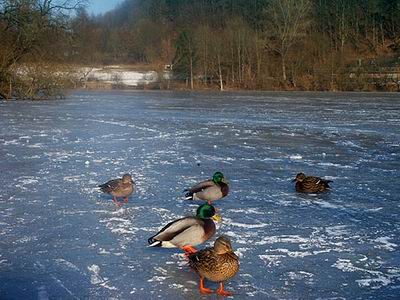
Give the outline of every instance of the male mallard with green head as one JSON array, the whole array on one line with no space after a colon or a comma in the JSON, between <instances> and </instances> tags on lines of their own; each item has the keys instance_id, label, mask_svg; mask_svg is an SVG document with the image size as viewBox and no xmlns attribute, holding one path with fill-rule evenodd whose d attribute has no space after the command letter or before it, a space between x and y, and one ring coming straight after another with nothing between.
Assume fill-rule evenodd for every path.
<instances>
[{"instance_id":1,"label":"male mallard with green head","mask_svg":"<svg viewBox=\"0 0 400 300\"><path fill-rule=\"evenodd\" d=\"M212 205L204 204L197 208L196 216L188 216L171 222L164 227L155 235L149 238L148 241L151 247L158 247L171 248L178 247L185 251L185 253L195 253L197 250L193 247L206 241L215 234L216 228L213 219L216 219L215 209Z\"/></svg>"},{"instance_id":2,"label":"male mallard with green head","mask_svg":"<svg viewBox=\"0 0 400 300\"><path fill-rule=\"evenodd\" d=\"M128 202L128 198L134 191L134 182L130 174L124 174L122 178L116 179L111 180L105 183L98 186L101 190L102 192L107 193L113 196L113 201L118 207L122 205L122 203L118 201L118 198L124 198L124 202L126 203Z\"/></svg>"},{"instance_id":3,"label":"male mallard with green head","mask_svg":"<svg viewBox=\"0 0 400 300\"><path fill-rule=\"evenodd\" d=\"M204 287L204 278L208 279L208 280L221 283L216 293L223 296L229 296L233 294L225 290L223 282L233 278L239 270L239 257L234 253L229 239L222 236L215 241L214 247L204 249L189 255L189 265L200 275L200 284L199 288L201 293L206 294L212 293L212 290Z\"/></svg>"},{"instance_id":4,"label":"male mallard with green head","mask_svg":"<svg viewBox=\"0 0 400 300\"><path fill-rule=\"evenodd\" d=\"M215 172L212 179L203 181L188 189L184 189L185 194L186 200L202 200L207 201L210 205L214 201L218 200L228 195L229 191L229 186L227 181L226 181L222 172Z\"/></svg>"},{"instance_id":5,"label":"male mallard with green head","mask_svg":"<svg viewBox=\"0 0 400 300\"><path fill-rule=\"evenodd\" d=\"M295 187L295 188L297 192L309 193L317 193L326 192L330 188L329 183L333 181L329 180L326 180L319 177L311 176L307 176L303 173L298 173L293 181L294 182L296 182Z\"/></svg>"}]
</instances>

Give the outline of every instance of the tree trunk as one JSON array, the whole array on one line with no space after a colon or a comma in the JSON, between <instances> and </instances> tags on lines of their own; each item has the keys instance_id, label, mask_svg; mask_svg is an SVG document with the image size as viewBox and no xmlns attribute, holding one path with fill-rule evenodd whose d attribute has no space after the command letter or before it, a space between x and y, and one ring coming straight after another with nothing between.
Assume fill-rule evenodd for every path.
<instances>
[{"instance_id":1,"label":"tree trunk","mask_svg":"<svg viewBox=\"0 0 400 300\"><path fill-rule=\"evenodd\" d=\"M221 67L220 54L217 55L218 65L219 76L220 86L220 90L222 91L224 90L223 86L223 82L222 73Z\"/></svg>"},{"instance_id":2,"label":"tree trunk","mask_svg":"<svg viewBox=\"0 0 400 300\"><path fill-rule=\"evenodd\" d=\"M233 42L232 40L231 49L231 81L233 85L235 81L235 77L234 73L235 75L234 67L235 63L234 52L233 46Z\"/></svg>"},{"instance_id":3,"label":"tree trunk","mask_svg":"<svg viewBox=\"0 0 400 300\"><path fill-rule=\"evenodd\" d=\"M258 80L260 78L261 70L261 64L262 64L260 51L258 41L258 34L256 34L255 46L256 58L257 72L257 76Z\"/></svg>"},{"instance_id":4,"label":"tree trunk","mask_svg":"<svg viewBox=\"0 0 400 300\"><path fill-rule=\"evenodd\" d=\"M285 81L286 83L287 78L286 74L286 70L285 55L283 54L281 54L281 61L282 73L282 77L283 81Z\"/></svg>"},{"instance_id":5,"label":"tree trunk","mask_svg":"<svg viewBox=\"0 0 400 300\"><path fill-rule=\"evenodd\" d=\"M239 84L242 83L242 77L241 70L242 66L241 57L241 50L240 37L239 35L238 47L237 45L238 65L238 78Z\"/></svg>"},{"instance_id":6,"label":"tree trunk","mask_svg":"<svg viewBox=\"0 0 400 300\"><path fill-rule=\"evenodd\" d=\"M289 78L290 82L295 89L297 87L296 82L296 67L294 66L292 66L291 71L290 80Z\"/></svg>"},{"instance_id":7,"label":"tree trunk","mask_svg":"<svg viewBox=\"0 0 400 300\"><path fill-rule=\"evenodd\" d=\"M193 59L191 55L190 58L190 85L192 90L194 89L193 74Z\"/></svg>"},{"instance_id":8,"label":"tree trunk","mask_svg":"<svg viewBox=\"0 0 400 300\"><path fill-rule=\"evenodd\" d=\"M9 84L9 97L11 100L13 91L12 86L12 80L10 77Z\"/></svg>"},{"instance_id":9,"label":"tree trunk","mask_svg":"<svg viewBox=\"0 0 400 300\"><path fill-rule=\"evenodd\" d=\"M189 40L189 58L190 62L189 60L190 66L190 86L192 90L194 89L193 74L193 53L191 45L191 43Z\"/></svg>"},{"instance_id":10,"label":"tree trunk","mask_svg":"<svg viewBox=\"0 0 400 300\"><path fill-rule=\"evenodd\" d=\"M204 62L203 66L204 72L203 77L204 75L204 85L207 85L207 74L208 68L207 70L208 62L208 48L207 41L205 38L204 45Z\"/></svg>"},{"instance_id":11,"label":"tree trunk","mask_svg":"<svg viewBox=\"0 0 400 300\"><path fill-rule=\"evenodd\" d=\"M346 38L345 31L345 16L344 9L342 6L342 11L340 23L340 31L341 49L341 53L345 52L344 51L344 47Z\"/></svg>"},{"instance_id":12,"label":"tree trunk","mask_svg":"<svg viewBox=\"0 0 400 300\"><path fill-rule=\"evenodd\" d=\"M374 49L376 46L376 30L375 21L373 18L373 23L372 27L373 31L372 34L373 32L373 37L372 37Z\"/></svg>"},{"instance_id":13,"label":"tree trunk","mask_svg":"<svg viewBox=\"0 0 400 300\"><path fill-rule=\"evenodd\" d=\"M330 91L332 91L336 90L335 88L335 84L334 79L335 81L334 74L334 56L333 58L334 49L331 49L331 74L330 87Z\"/></svg>"}]
</instances>

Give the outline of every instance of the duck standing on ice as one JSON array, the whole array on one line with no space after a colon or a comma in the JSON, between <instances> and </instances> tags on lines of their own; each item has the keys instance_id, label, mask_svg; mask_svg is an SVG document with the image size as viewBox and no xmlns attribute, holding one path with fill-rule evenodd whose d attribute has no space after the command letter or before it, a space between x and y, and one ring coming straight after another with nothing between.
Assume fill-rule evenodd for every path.
<instances>
[{"instance_id":1,"label":"duck standing on ice","mask_svg":"<svg viewBox=\"0 0 400 300\"><path fill-rule=\"evenodd\" d=\"M218 220L218 215L215 215L215 209L213 206L206 203L198 207L196 212L196 216L189 216L172 221L162 228L159 232L148 239L151 248L152 247L175 248L176 247L182 249L186 254L193 253L197 251L194 247L195 246L205 242L214 235L216 231L216 227L213 220Z\"/></svg>"},{"instance_id":2,"label":"duck standing on ice","mask_svg":"<svg viewBox=\"0 0 400 300\"><path fill-rule=\"evenodd\" d=\"M128 203L128 198L134 191L134 182L130 174L124 174L122 178L116 179L111 180L105 183L98 186L101 190L102 192L107 193L113 196L113 201L118 207L122 205L123 203L118 201L118 198L124 198L124 203Z\"/></svg>"},{"instance_id":3,"label":"duck standing on ice","mask_svg":"<svg viewBox=\"0 0 400 300\"><path fill-rule=\"evenodd\" d=\"M233 294L224 289L224 281L228 280L234 277L239 270L239 257L234 253L229 239L221 235L215 242L213 247L204 249L189 255L189 265L200 275L200 282L199 289L202 294L209 294L213 292L210 288L205 288L204 283L205 278L211 281L219 282L219 287L216 293L222 296L230 296Z\"/></svg>"}]
</instances>

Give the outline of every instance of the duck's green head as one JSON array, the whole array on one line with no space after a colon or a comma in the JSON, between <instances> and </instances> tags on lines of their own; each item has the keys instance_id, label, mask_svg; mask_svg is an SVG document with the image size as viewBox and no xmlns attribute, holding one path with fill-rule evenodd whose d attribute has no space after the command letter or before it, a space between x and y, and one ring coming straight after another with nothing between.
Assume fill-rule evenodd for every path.
<instances>
[{"instance_id":1,"label":"duck's green head","mask_svg":"<svg viewBox=\"0 0 400 300\"><path fill-rule=\"evenodd\" d=\"M219 172L215 172L213 176L213 179L212 179L214 183L218 184L222 182L227 184L227 182L224 177L223 173L218 171Z\"/></svg>"},{"instance_id":2,"label":"duck's green head","mask_svg":"<svg viewBox=\"0 0 400 300\"><path fill-rule=\"evenodd\" d=\"M202 219L206 219L211 218L214 216L216 212L214 207L211 205L207 203L198 207L196 214L196 216Z\"/></svg>"}]
</instances>

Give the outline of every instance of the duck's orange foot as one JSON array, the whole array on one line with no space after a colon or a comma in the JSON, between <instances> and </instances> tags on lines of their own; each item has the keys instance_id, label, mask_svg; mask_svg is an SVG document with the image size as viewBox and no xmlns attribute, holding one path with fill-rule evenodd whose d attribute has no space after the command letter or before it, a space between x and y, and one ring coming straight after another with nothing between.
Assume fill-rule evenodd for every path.
<instances>
[{"instance_id":1,"label":"duck's orange foot","mask_svg":"<svg viewBox=\"0 0 400 300\"><path fill-rule=\"evenodd\" d=\"M214 292L210 289L208 288L204 288L203 286L203 288L199 288L200 293L203 294L211 294Z\"/></svg>"},{"instance_id":2,"label":"duck's orange foot","mask_svg":"<svg viewBox=\"0 0 400 300\"><path fill-rule=\"evenodd\" d=\"M234 294L230 292L229 292L224 289L224 286L222 282L221 281L220 286L216 292L218 295L225 296L231 296Z\"/></svg>"},{"instance_id":3,"label":"duck's orange foot","mask_svg":"<svg viewBox=\"0 0 400 300\"><path fill-rule=\"evenodd\" d=\"M187 256L191 254L193 254L197 252L197 249L190 245L186 245L181 248L185 253L186 256L187 254Z\"/></svg>"},{"instance_id":4,"label":"duck's orange foot","mask_svg":"<svg viewBox=\"0 0 400 300\"><path fill-rule=\"evenodd\" d=\"M124 203L128 203L128 197L127 197L125 198L124 199Z\"/></svg>"},{"instance_id":5,"label":"duck's orange foot","mask_svg":"<svg viewBox=\"0 0 400 300\"><path fill-rule=\"evenodd\" d=\"M223 296L227 296L225 297L231 296L234 294L225 290L222 290L222 291L218 289L216 292L216 294Z\"/></svg>"},{"instance_id":6,"label":"duck's orange foot","mask_svg":"<svg viewBox=\"0 0 400 300\"><path fill-rule=\"evenodd\" d=\"M116 198L113 198L113 200L114 204L118 207L121 207L122 205L121 201L120 203Z\"/></svg>"},{"instance_id":7,"label":"duck's orange foot","mask_svg":"<svg viewBox=\"0 0 400 300\"><path fill-rule=\"evenodd\" d=\"M204 278L200 278L200 283L199 290L201 294L210 294L214 292L211 289L207 288L205 288L204 283Z\"/></svg>"}]
</instances>

